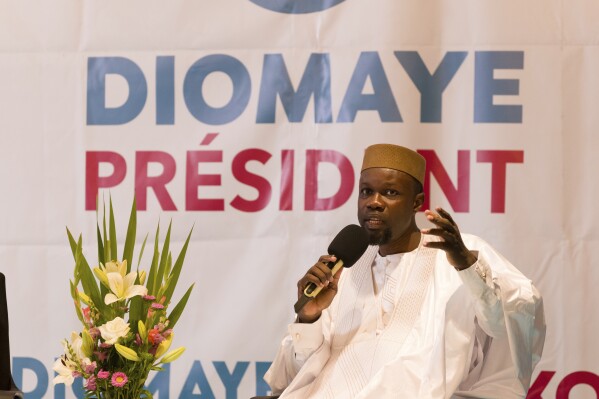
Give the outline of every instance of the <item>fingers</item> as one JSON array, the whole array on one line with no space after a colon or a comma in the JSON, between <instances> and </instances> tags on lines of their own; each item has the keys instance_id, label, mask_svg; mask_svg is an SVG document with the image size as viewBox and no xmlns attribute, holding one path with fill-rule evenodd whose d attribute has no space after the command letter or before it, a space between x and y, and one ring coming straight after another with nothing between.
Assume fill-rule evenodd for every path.
<instances>
[{"instance_id":1,"label":"fingers","mask_svg":"<svg viewBox=\"0 0 599 399\"><path fill-rule=\"evenodd\" d=\"M329 262L334 262L337 260L335 256L329 255L324 255L319 258L319 261L312 266L307 272L298 282L298 287L302 292L309 283L313 283L319 287L325 287L335 280L335 275L334 277L328 265Z\"/></svg>"},{"instance_id":2,"label":"fingers","mask_svg":"<svg viewBox=\"0 0 599 399\"><path fill-rule=\"evenodd\" d=\"M448 229L452 228L456 225L451 218L451 216L441 208L436 209L441 212L437 213L430 210L425 210L425 214L428 220L434 224L442 228ZM449 218L445 217L449 216Z\"/></svg>"},{"instance_id":3,"label":"fingers","mask_svg":"<svg viewBox=\"0 0 599 399\"><path fill-rule=\"evenodd\" d=\"M456 236L455 231L449 231L445 229L439 228L432 228L430 229L422 229L421 231L423 234L432 235L442 238L444 242L453 242L457 241L458 237Z\"/></svg>"},{"instance_id":4,"label":"fingers","mask_svg":"<svg viewBox=\"0 0 599 399\"><path fill-rule=\"evenodd\" d=\"M320 317L321 312L329 306L336 295L338 290L338 285L343 268L339 268L333 276L332 270L328 267L337 261L337 257L330 255L325 255L320 257L319 261L312 266L307 272L298 282L298 298L303 298L305 287L312 283L322 289L319 294L307 303L298 314L298 318L303 322L312 322L316 320Z\"/></svg>"},{"instance_id":5,"label":"fingers","mask_svg":"<svg viewBox=\"0 0 599 399\"><path fill-rule=\"evenodd\" d=\"M444 218L448 220L451 224L455 226L456 224L451 215L441 207L437 207L436 209L439 214L440 215Z\"/></svg>"},{"instance_id":6,"label":"fingers","mask_svg":"<svg viewBox=\"0 0 599 399\"><path fill-rule=\"evenodd\" d=\"M439 237L442 240L426 242L425 247L441 249L448 251L459 249L463 247L461 236L458 227L450 214L441 207L436 207L436 212L429 210L425 211L425 215L429 221L436 225L437 227L421 229L422 234Z\"/></svg>"}]
</instances>

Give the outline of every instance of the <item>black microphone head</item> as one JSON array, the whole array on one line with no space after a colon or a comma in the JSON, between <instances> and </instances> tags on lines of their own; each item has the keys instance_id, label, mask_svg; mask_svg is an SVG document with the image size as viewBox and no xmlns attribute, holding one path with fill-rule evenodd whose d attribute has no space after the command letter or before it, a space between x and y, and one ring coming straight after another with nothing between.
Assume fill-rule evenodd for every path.
<instances>
[{"instance_id":1,"label":"black microphone head","mask_svg":"<svg viewBox=\"0 0 599 399\"><path fill-rule=\"evenodd\" d=\"M330 255L334 255L339 259L343 260L343 267L351 267L365 252L369 244L369 239L365 230L358 225L352 224L343 228L331 242L328 248L328 252Z\"/></svg>"}]
</instances>

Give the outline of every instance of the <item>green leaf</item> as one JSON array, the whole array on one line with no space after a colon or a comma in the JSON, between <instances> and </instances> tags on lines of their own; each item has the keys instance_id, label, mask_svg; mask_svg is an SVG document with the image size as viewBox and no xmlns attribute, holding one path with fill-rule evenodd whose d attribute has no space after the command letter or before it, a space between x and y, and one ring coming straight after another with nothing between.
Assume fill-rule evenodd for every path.
<instances>
[{"instance_id":1,"label":"green leaf","mask_svg":"<svg viewBox=\"0 0 599 399\"><path fill-rule=\"evenodd\" d=\"M141 392L142 397L144 397L147 399L153 399L153 395L152 394L149 390L145 389L144 388ZM160 368L156 368L158 369L151 368L151 370L157 370L161 371L164 369Z\"/></svg>"},{"instance_id":2,"label":"green leaf","mask_svg":"<svg viewBox=\"0 0 599 399\"><path fill-rule=\"evenodd\" d=\"M77 257L76 252L77 254L77 244L68 228L66 228L67 234L73 257L75 261L74 278L75 278L74 285L78 286L80 279L77 273L77 265L76 261Z\"/></svg>"},{"instance_id":3,"label":"green leaf","mask_svg":"<svg viewBox=\"0 0 599 399\"><path fill-rule=\"evenodd\" d=\"M165 274L168 257L169 251L171 230L172 224L172 219L168 227L166 236L163 245L158 272L154 281L154 292L157 292L160 287L165 279L166 273ZM158 300L161 298L157 298Z\"/></svg>"},{"instance_id":4,"label":"green leaf","mask_svg":"<svg viewBox=\"0 0 599 399\"><path fill-rule=\"evenodd\" d=\"M84 322L80 304L80 299L77 293L77 289L76 285L74 285L72 281L69 281L70 285L70 289L72 298L73 298L76 312L78 318L85 327L85 322Z\"/></svg>"},{"instance_id":5,"label":"green leaf","mask_svg":"<svg viewBox=\"0 0 599 399\"><path fill-rule=\"evenodd\" d=\"M112 199L110 195L109 200L109 225L110 239L109 237L110 245L110 258L108 258L108 261L115 260L113 261L118 261L117 246L117 239L115 223L115 219L113 210Z\"/></svg>"},{"instance_id":6,"label":"green leaf","mask_svg":"<svg viewBox=\"0 0 599 399\"><path fill-rule=\"evenodd\" d=\"M158 249L159 241L159 230L160 224L158 223L156 231L154 247L154 251L149 273L148 273L146 286L148 290L149 295L155 295L154 286L154 281L156 278L157 269L158 265L159 253Z\"/></svg>"},{"instance_id":7,"label":"green leaf","mask_svg":"<svg viewBox=\"0 0 599 399\"><path fill-rule=\"evenodd\" d=\"M105 264L104 253L104 249L100 228L98 222L97 224L97 233L98 255L98 263L101 264ZM107 293L108 293L108 289L103 285L105 284L99 284L101 297L104 298Z\"/></svg>"},{"instance_id":8,"label":"green leaf","mask_svg":"<svg viewBox=\"0 0 599 399\"><path fill-rule=\"evenodd\" d=\"M141 296L136 296L131 299L129 306L129 323L133 332L134 333L138 333L137 328L138 330L137 324L139 320L142 320L143 312L143 300Z\"/></svg>"},{"instance_id":9,"label":"green leaf","mask_svg":"<svg viewBox=\"0 0 599 399\"><path fill-rule=\"evenodd\" d=\"M180 275L186 253L193 229L193 227L190 231L183 247L173 267L172 273L168 276L170 280L164 294L166 299L165 303L169 303Z\"/></svg>"},{"instance_id":10,"label":"green leaf","mask_svg":"<svg viewBox=\"0 0 599 399\"><path fill-rule=\"evenodd\" d=\"M100 311L104 312L106 306L103 301L95 279L95 277L82 253L82 245L81 236L79 236L76 252L76 272L80 278L84 293L90 297L94 304Z\"/></svg>"},{"instance_id":11,"label":"green leaf","mask_svg":"<svg viewBox=\"0 0 599 399\"><path fill-rule=\"evenodd\" d=\"M143 320L143 300L141 296L134 296L131 300L129 306L130 311L129 312L129 323L134 334L138 332L138 320ZM139 285L140 283L139 270L136 279L135 284Z\"/></svg>"},{"instance_id":12,"label":"green leaf","mask_svg":"<svg viewBox=\"0 0 599 399\"><path fill-rule=\"evenodd\" d=\"M150 233L147 233L142 244L141 250L139 255L137 267L139 268L146 244L149 234Z\"/></svg>"},{"instance_id":13,"label":"green leaf","mask_svg":"<svg viewBox=\"0 0 599 399\"><path fill-rule=\"evenodd\" d=\"M169 255L167 259L167 265L165 273L166 276L170 275L172 268L172 254L169 250Z\"/></svg>"},{"instance_id":14,"label":"green leaf","mask_svg":"<svg viewBox=\"0 0 599 399\"><path fill-rule=\"evenodd\" d=\"M68 228L68 226L66 229L68 238L72 253L74 259L76 260L77 246L77 244L73 237L73 236Z\"/></svg>"},{"instance_id":15,"label":"green leaf","mask_svg":"<svg viewBox=\"0 0 599 399\"><path fill-rule=\"evenodd\" d=\"M106 262L110 261L111 259L110 249L107 232L106 225L106 209L104 201L103 203L103 227L104 249L104 258Z\"/></svg>"},{"instance_id":16,"label":"green leaf","mask_svg":"<svg viewBox=\"0 0 599 399\"><path fill-rule=\"evenodd\" d=\"M135 244L136 234L137 215L136 210L136 199L134 198L129 219L123 255L123 259L127 259L127 272L128 274L131 270L133 258L133 253Z\"/></svg>"},{"instance_id":17,"label":"green leaf","mask_svg":"<svg viewBox=\"0 0 599 399\"><path fill-rule=\"evenodd\" d=\"M167 318L169 321L169 328L174 328L174 326L179 319L188 301L190 295L195 284L194 282L188 289L184 295L174 308Z\"/></svg>"},{"instance_id":18,"label":"green leaf","mask_svg":"<svg viewBox=\"0 0 599 399\"><path fill-rule=\"evenodd\" d=\"M102 239L102 237L99 225L97 222L97 234L98 254L98 263L101 264L105 264L104 251L104 247Z\"/></svg>"}]
</instances>

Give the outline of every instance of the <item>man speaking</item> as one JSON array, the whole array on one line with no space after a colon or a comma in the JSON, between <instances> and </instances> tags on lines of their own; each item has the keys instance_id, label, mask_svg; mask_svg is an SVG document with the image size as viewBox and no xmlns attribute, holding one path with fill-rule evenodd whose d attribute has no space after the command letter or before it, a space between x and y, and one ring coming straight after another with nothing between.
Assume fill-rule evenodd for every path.
<instances>
[{"instance_id":1,"label":"man speaking","mask_svg":"<svg viewBox=\"0 0 599 399\"><path fill-rule=\"evenodd\" d=\"M352 268L331 273L330 265L337 261L335 254L322 256L297 283L300 300L308 284L322 289L298 311L296 322L291 324L272 365L264 378L281 398L315 399L456 398L524 398L530 384L531 374L541 355L545 333L545 326L541 297L531 282L481 238L461 233L449 213L440 208L424 211L433 228L418 229L414 217L423 204L422 186L425 173L425 159L417 153L404 147L379 143L365 150L359 185L358 222L367 233L370 246Z\"/></svg>"}]
</instances>

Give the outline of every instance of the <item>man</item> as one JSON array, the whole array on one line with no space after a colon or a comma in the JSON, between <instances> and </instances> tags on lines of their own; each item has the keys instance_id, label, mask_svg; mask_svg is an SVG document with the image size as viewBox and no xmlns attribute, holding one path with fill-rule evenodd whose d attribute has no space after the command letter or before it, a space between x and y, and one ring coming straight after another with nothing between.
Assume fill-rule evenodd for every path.
<instances>
[{"instance_id":1,"label":"man","mask_svg":"<svg viewBox=\"0 0 599 399\"><path fill-rule=\"evenodd\" d=\"M532 283L504 258L480 238L460 233L456 224L446 210L425 211L426 217L435 227L419 230L414 218L424 202L422 187L426 162L419 154L404 147L380 143L366 148L359 183L358 217L360 225L367 231L371 245L359 261L351 268L332 275L325 263L336 260L334 256L325 255L298 281L298 296L311 281L324 289L300 311L265 378L276 394L282 393L280 398L360 398L502 398L525 398L532 372L541 355L545 332L541 298Z\"/></svg>"}]
</instances>

